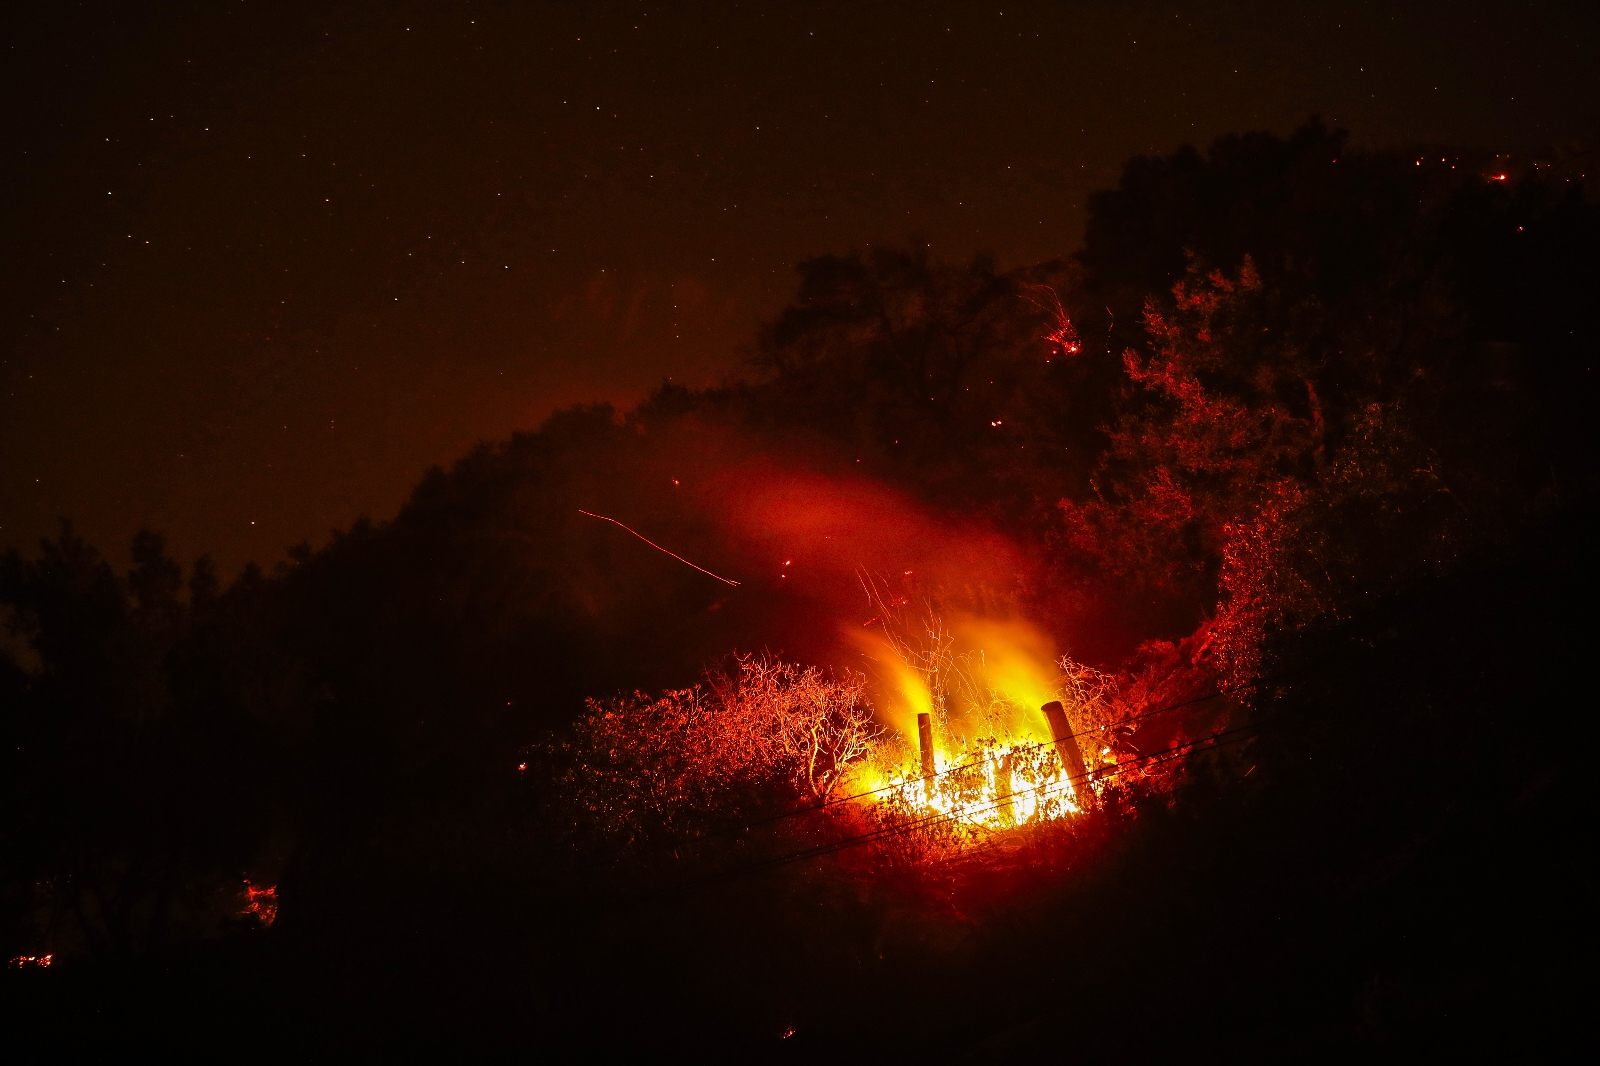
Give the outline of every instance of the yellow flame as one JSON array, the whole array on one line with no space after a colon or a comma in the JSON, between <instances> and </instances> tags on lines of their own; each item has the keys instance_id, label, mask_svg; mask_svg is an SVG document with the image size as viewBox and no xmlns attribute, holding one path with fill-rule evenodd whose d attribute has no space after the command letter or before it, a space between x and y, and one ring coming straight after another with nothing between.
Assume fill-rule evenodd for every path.
<instances>
[{"instance_id":1,"label":"yellow flame","mask_svg":"<svg viewBox=\"0 0 1600 1066\"><path fill-rule=\"evenodd\" d=\"M1041 708L1047 703L1058 698L1057 658L1051 640L1035 627L1022 620L999 620L958 616L950 624L961 648L968 653L969 672L975 681L1000 701L993 707L1002 713L1007 740L1036 742L1052 739Z\"/></svg>"},{"instance_id":2,"label":"yellow flame","mask_svg":"<svg viewBox=\"0 0 1600 1066\"><path fill-rule=\"evenodd\" d=\"M897 788L898 796L916 807L970 825L996 830L1079 812L1082 806L1076 784L1068 781L1052 744L1053 737L1041 707L1060 696L1057 657L1048 635L1026 621L953 614L944 620L958 686L940 701L930 689L927 677L900 656L891 641L873 631L846 630L852 642L873 660L880 702L880 720L907 742L898 754L910 758L901 766L887 750L870 766L862 766L852 782L864 790ZM948 720L935 719L935 755L939 775L931 785L922 782L918 751L917 714L932 712L938 703Z\"/></svg>"},{"instance_id":3,"label":"yellow flame","mask_svg":"<svg viewBox=\"0 0 1600 1066\"><path fill-rule=\"evenodd\" d=\"M880 694L888 697L887 706L878 708L881 724L895 731L915 749L918 737L917 715L933 711L933 699L925 678L901 659L891 643L879 634L851 627L845 630L846 636L874 662L880 681L889 685L890 692Z\"/></svg>"}]
</instances>

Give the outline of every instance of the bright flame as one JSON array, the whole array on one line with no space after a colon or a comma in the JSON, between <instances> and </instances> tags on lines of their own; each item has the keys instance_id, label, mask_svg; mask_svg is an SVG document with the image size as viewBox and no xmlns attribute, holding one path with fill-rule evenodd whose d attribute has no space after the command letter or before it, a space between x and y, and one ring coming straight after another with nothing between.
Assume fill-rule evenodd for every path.
<instances>
[{"instance_id":1,"label":"bright flame","mask_svg":"<svg viewBox=\"0 0 1600 1066\"><path fill-rule=\"evenodd\" d=\"M960 642L969 647L969 671L977 683L974 703L987 698L987 707L977 708L1002 730L1006 737L1019 741L1048 741L1052 739L1040 708L1059 697L1059 678L1053 665L1057 657L1048 638L1034 627L1020 620L1005 622L974 618L957 620L953 626Z\"/></svg>"},{"instance_id":2,"label":"bright flame","mask_svg":"<svg viewBox=\"0 0 1600 1066\"><path fill-rule=\"evenodd\" d=\"M1056 655L1048 636L1025 622L954 614L948 623L931 612L908 630L904 615L883 604L882 625L845 631L872 661L878 686L880 719L903 743L882 747L855 775L851 786L875 802L908 809L912 822L924 820L997 831L1080 812L1086 783L1070 780L1042 707L1060 699L1071 709L1077 705L1056 664ZM917 715L929 714L933 728L935 775L925 778L921 764Z\"/></svg>"},{"instance_id":3,"label":"bright flame","mask_svg":"<svg viewBox=\"0 0 1600 1066\"><path fill-rule=\"evenodd\" d=\"M933 714L933 699L926 676L908 664L891 641L882 634L849 627L843 633L878 667L879 681L887 683L888 692L880 692L879 718L881 724L891 729L914 750L917 743L917 716L924 713Z\"/></svg>"}]
</instances>

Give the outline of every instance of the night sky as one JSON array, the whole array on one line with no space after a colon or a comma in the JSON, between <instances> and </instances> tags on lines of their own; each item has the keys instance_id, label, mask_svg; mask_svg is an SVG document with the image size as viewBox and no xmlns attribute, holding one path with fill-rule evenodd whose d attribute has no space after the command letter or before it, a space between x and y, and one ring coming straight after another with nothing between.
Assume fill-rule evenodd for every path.
<instances>
[{"instance_id":1,"label":"night sky","mask_svg":"<svg viewBox=\"0 0 1600 1066\"><path fill-rule=\"evenodd\" d=\"M227 574L362 516L390 518L422 472L576 401L633 402L664 378L704 385L736 371L756 328L791 295L797 259L884 242L920 242L951 261L991 252L1003 269L1070 253L1079 241L1088 193L1114 183L1124 159L1251 128L1285 133L1315 112L1365 145L1460 145L1524 153L1596 135L1599 20L1590 5L1195 3L662 5L251 3L10 5L4 17L6 100L0 408L0 544L30 545L65 516L117 559L140 525L165 531L179 559L210 550Z\"/></svg>"}]
</instances>

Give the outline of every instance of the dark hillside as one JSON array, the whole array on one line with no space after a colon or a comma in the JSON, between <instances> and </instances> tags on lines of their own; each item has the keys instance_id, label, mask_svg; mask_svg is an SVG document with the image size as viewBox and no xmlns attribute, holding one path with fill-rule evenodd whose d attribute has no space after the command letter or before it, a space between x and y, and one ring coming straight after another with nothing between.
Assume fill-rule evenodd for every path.
<instances>
[{"instance_id":1,"label":"dark hillside","mask_svg":"<svg viewBox=\"0 0 1600 1066\"><path fill-rule=\"evenodd\" d=\"M362 880L364 921L335 931L298 924L124 963L108 959L64 971L52 986L8 974L14 1041L24 1032L58 1050L191 1039L262 1026L261 1047L473 1046L481 1041L530 1054L621 1038L641 1050L703 1059L727 1052L824 1060L981 1061L1058 1053L1065 1033L1078 1051L1154 1062L1181 1052L1303 1055L1576 1053L1591 1043L1581 1018L1592 993L1595 887L1584 856L1596 830L1581 665L1595 632L1579 620L1597 590L1589 543L1595 512L1575 509L1508 556L1496 554L1379 602L1356 620L1279 643L1271 659L1279 681L1255 712L1259 735L1226 758L1254 771L1230 786L1202 761L1172 808L1146 810L1092 866L1064 880L1043 876L1005 906L953 920L887 887L839 896L805 868L742 877L659 897L574 896L559 889L529 837L431 832L421 839L434 861L397 883L378 868L346 872ZM476 813L501 820L517 808L505 799Z\"/></svg>"},{"instance_id":2,"label":"dark hillside","mask_svg":"<svg viewBox=\"0 0 1600 1066\"><path fill-rule=\"evenodd\" d=\"M888 249L808 260L794 302L760 335L746 379L702 392L666 385L633 411L579 406L427 475L393 521L358 524L223 588L206 559L184 569L146 532L122 573L64 524L60 536L0 560L3 910L11 1039L69 1053L217 1042L243 1031L263 1053L494 1046L534 1055L616 1046L675 1057L971 1061L1066 1053L1157 1060L1203 1051L1332 1056L1582 1049L1596 883L1582 860L1594 835L1588 703L1594 596L1597 209L1575 182L1484 171L1496 156L1359 151L1315 121L1285 139L1255 133L1128 164L1118 187L1098 195L1080 254L1011 273ZM891 625L923 606L938 631L1026 632L1042 668L1102 684L1085 749L1073 814L941 852L937 832L886 834L879 807L833 805L804 787L850 768L814 741L835 723L903 713L919 691L850 673L889 661ZM818 733L806 749L792 700L779 732L707 732L739 714L740 651L808 667ZM1068 774L1062 729L1047 757Z\"/></svg>"}]
</instances>

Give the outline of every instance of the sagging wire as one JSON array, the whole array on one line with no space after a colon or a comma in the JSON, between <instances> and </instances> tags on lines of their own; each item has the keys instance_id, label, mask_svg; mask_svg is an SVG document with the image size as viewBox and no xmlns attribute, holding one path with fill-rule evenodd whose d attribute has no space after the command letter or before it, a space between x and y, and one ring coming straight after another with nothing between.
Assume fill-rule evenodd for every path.
<instances>
[{"instance_id":1,"label":"sagging wire","mask_svg":"<svg viewBox=\"0 0 1600 1066\"><path fill-rule=\"evenodd\" d=\"M969 770L987 761L981 757L946 768L927 778L906 779L870 790L828 800L824 803L783 812L760 819L745 821L694 837L694 843L706 843L740 835L754 829L819 813L837 806L918 785L922 782ZM1291 674L1279 674L1158 708L1121 720L1118 724L1137 721L1178 710L1284 679ZM1132 758L1087 772L1085 779L1130 772L1143 760L1164 760L1186 749L1181 746ZM1036 793L1043 789L1054 789L1074 780L1069 774L1056 784L1018 791L995 802ZM1058 741L1052 740L1015 746L1017 752L1053 747ZM1070 734L1074 739L1102 732L1102 727ZM1189 746L1205 743L1213 738L1196 738ZM588 867L591 873L610 863L604 863ZM940 811L932 817L944 817Z\"/></svg>"},{"instance_id":2,"label":"sagging wire","mask_svg":"<svg viewBox=\"0 0 1600 1066\"><path fill-rule=\"evenodd\" d=\"M1038 795L1042 798L1072 785L1075 789L1093 779L1102 780L1144 768L1136 764L1151 766L1189 755L1203 746L1213 750L1227 745L1253 739L1262 729L1254 724L1238 727L1155 754L1135 758L1076 777L1068 776L1050 785L1015 791L1004 796L985 799L950 812L933 812L908 821L878 828L866 833L709 875L619 901L623 904L637 903L784 866L826 856L948 822L954 822L997 808L1022 796Z\"/></svg>"},{"instance_id":3,"label":"sagging wire","mask_svg":"<svg viewBox=\"0 0 1600 1066\"><path fill-rule=\"evenodd\" d=\"M919 777L889 784L867 791L827 800L823 803L790 811L744 824L746 829L776 821L815 813L837 805L867 798L925 780L930 780L971 769L987 761L983 755L972 760L949 767L926 778ZM1281 680L1285 675L1278 675L1193 698L1118 720L1115 725L1119 726L1256 688L1271 681ZM1009 749L1014 753L1054 747L1062 738L1017 745ZM1069 734L1072 739L1102 733L1106 727L1097 727Z\"/></svg>"}]
</instances>

